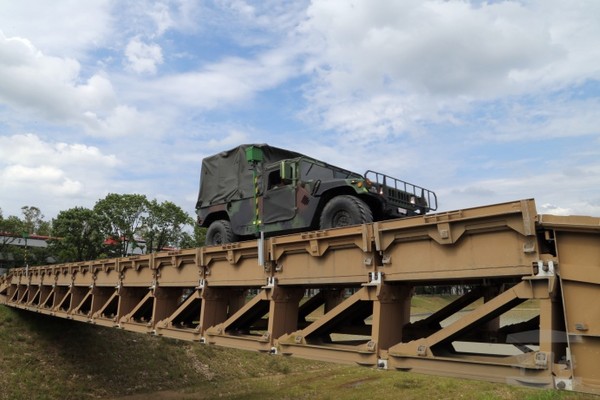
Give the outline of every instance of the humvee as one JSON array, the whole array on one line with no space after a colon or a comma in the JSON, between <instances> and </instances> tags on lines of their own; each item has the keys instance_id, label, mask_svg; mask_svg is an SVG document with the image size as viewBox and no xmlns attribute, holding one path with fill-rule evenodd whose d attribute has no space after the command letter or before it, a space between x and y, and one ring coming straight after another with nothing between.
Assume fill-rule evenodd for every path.
<instances>
[{"instance_id":1,"label":"humvee","mask_svg":"<svg viewBox=\"0 0 600 400\"><path fill-rule=\"evenodd\" d=\"M211 245L229 243L254 237L261 231L268 236L311 230L319 230L423 214L437 208L437 198L434 192L389 176L369 170L363 175L343 169L295 152L263 144L245 144L206 158L202 162L199 197L196 206L197 219L200 226L207 227L206 244Z\"/></svg>"}]
</instances>

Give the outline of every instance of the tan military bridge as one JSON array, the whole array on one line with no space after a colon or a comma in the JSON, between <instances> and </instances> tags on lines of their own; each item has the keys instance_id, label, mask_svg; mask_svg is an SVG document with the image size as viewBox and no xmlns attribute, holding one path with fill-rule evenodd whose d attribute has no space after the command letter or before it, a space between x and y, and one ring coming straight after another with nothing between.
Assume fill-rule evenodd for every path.
<instances>
[{"instance_id":1,"label":"tan military bridge","mask_svg":"<svg viewBox=\"0 0 600 400\"><path fill-rule=\"evenodd\" d=\"M324 231L318 231L231 244L121 258L10 270L11 275L0 279L0 301L8 306L89 323L216 345L360 365L600 394L600 218L538 215L533 199ZM411 300L416 287L423 291L436 287L460 292L453 301L433 313L411 318Z\"/></svg>"}]
</instances>

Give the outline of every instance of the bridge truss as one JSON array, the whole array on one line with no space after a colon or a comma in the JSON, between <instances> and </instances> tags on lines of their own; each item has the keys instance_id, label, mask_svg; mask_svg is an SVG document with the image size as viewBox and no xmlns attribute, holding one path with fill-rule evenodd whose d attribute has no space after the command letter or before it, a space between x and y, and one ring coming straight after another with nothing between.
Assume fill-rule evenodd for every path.
<instances>
[{"instance_id":1,"label":"bridge truss","mask_svg":"<svg viewBox=\"0 0 600 400\"><path fill-rule=\"evenodd\" d=\"M0 279L0 302L12 307L88 323L214 345L360 365L600 394L600 247L600 218L537 215L534 200L520 201L357 226L268 238L268 239L137 256L10 270L11 274ZM455 292L453 301L434 312L419 316L411 313L413 293L444 289Z\"/></svg>"}]
</instances>

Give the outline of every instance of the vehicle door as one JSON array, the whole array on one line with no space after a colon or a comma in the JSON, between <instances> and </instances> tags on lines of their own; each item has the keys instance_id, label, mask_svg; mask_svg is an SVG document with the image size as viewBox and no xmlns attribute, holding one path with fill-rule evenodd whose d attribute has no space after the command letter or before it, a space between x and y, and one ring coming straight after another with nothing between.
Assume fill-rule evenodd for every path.
<instances>
[{"instance_id":1,"label":"vehicle door","mask_svg":"<svg viewBox=\"0 0 600 400\"><path fill-rule=\"evenodd\" d=\"M278 162L265 167L263 183L266 187L264 188L262 206L262 223L267 224L288 221L294 218L296 214L296 188L295 181L289 174L286 174L284 168L289 167L289 165L283 162Z\"/></svg>"}]
</instances>

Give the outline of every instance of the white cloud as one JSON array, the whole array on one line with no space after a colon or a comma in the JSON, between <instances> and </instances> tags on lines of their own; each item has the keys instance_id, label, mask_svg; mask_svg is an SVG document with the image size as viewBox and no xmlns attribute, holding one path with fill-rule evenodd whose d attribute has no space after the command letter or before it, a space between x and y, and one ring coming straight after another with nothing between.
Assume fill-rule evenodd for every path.
<instances>
[{"instance_id":1,"label":"white cloud","mask_svg":"<svg viewBox=\"0 0 600 400\"><path fill-rule=\"evenodd\" d=\"M150 132L156 135L162 133L161 129L175 120L175 108L194 108L200 110L212 109L251 99L259 92L274 88L299 72L294 64L297 50L293 48L277 48L258 53L254 58L228 57L208 63L198 69L172 73L149 81L147 76L156 74L166 58L158 41L167 30L191 29L190 15L196 15L204 8L191 1L173 1L147 2L119 6L111 9L116 13L108 19L116 18L125 29L124 35L134 34L125 46L117 39L110 51L118 50L121 44L125 69L142 76L137 80L114 73L110 75L105 71L90 72L90 65L75 58L57 56L40 51L33 42L19 36L5 37L0 33L0 102L36 118L80 128L91 135L112 137ZM285 14L285 8L277 7L275 12L266 6L259 13L269 12L268 16ZM98 64L109 69L114 62L106 58ZM9 10L18 15L27 14L23 9ZM104 31L104 37L114 37L115 32ZM87 18L85 14L74 13L75 18ZM162 116L153 111L153 107L160 107ZM232 8L237 14L241 9L234 4ZM91 51L94 43L86 42ZM26 33L31 32L18 25ZM263 22L260 26L269 26Z\"/></svg>"},{"instance_id":2,"label":"white cloud","mask_svg":"<svg viewBox=\"0 0 600 400\"><path fill-rule=\"evenodd\" d=\"M245 46L261 45L272 46L279 40L287 36L293 36L299 24L305 17L309 0L298 0L291 2L282 2L278 0L251 1L239 0L219 0L214 2L218 11L217 15L212 14L206 9L202 10L208 29L216 29L228 36L233 37L238 44ZM237 29L230 29L233 25Z\"/></svg>"},{"instance_id":3,"label":"white cloud","mask_svg":"<svg viewBox=\"0 0 600 400\"><path fill-rule=\"evenodd\" d=\"M164 123L159 123L155 113L144 113L137 110L135 106L119 105L113 85L107 76L99 72L85 81L81 75L81 65L74 59L47 56L35 48L26 38L5 38L0 31L0 102L27 113L37 120L41 117L47 121L83 128L91 135L111 137L140 134L159 134ZM135 62L134 67L139 72L151 72L158 59L143 58L144 51L149 50L148 56L152 56L153 47L145 47L140 43L138 58L132 58Z\"/></svg>"},{"instance_id":4,"label":"white cloud","mask_svg":"<svg viewBox=\"0 0 600 400\"><path fill-rule=\"evenodd\" d=\"M62 179L63 177L63 171L57 168L50 166L29 167L21 165L10 165L2 171L2 177L4 182L10 184L24 183L25 184L36 184L40 182L51 182L53 183Z\"/></svg>"},{"instance_id":5,"label":"white cloud","mask_svg":"<svg viewBox=\"0 0 600 400\"><path fill-rule=\"evenodd\" d=\"M564 160L557 155L557 159L550 163L546 171L542 172L536 171L523 167L520 172L508 173L503 173L501 178L491 179L471 179L459 182L454 178L451 183L456 187L446 186L437 191L444 210L457 209L494 202L511 201L526 198L536 198L538 212L563 215L576 214L600 215L600 193L597 188L597 184L600 180L600 164L596 161L581 164L574 168L568 167L570 160Z\"/></svg>"},{"instance_id":6,"label":"white cloud","mask_svg":"<svg viewBox=\"0 0 600 400\"><path fill-rule=\"evenodd\" d=\"M203 14L205 3L194 0L137 0L133 2L113 2L113 17L118 28L118 33L128 37L140 35L156 40L169 31L186 32L193 32L206 22L206 18Z\"/></svg>"},{"instance_id":7,"label":"white cloud","mask_svg":"<svg viewBox=\"0 0 600 400\"><path fill-rule=\"evenodd\" d=\"M72 120L80 118L83 112L90 109L108 110L114 103L114 94L112 86L106 78L100 75L94 75L82 83L80 74L81 66L76 60L69 58L62 58L47 56L38 50L26 39L16 37L8 38L0 33L0 102L7 103L18 108L28 109L40 113L50 120Z\"/></svg>"},{"instance_id":8,"label":"white cloud","mask_svg":"<svg viewBox=\"0 0 600 400\"><path fill-rule=\"evenodd\" d=\"M244 132L237 130L231 130L228 135L223 138L209 140L206 147L213 148L219 148L224 149L222 148L232 147L232 148L248 141L248 135Z\"/></svg>"},{"instance_id":9,"label":"white cloud","mask_svg":"<svg viewBox=\"0 0 600 400\"><path fill-rule=\"evenodd\" d=\"M426 108L421 109L417 106L423 103L416 97L413 102L406 100L414 96L407 95L404 101L399 101L396 96L388 94L379 94L365 97L359 96L353 96L346 98L339 98L336 94L325 91L315 91L308 96L312 109L300 115L310 121L320 122L324 129L343 131L344 140L353 142L370 143L386 140L388 136L404 133L409 130L414 130L417 123L424 119L428 112ZM427 117L434 118L433 114Z\"/></svg>"},{"instance_id":10,"label":"white cloud","mask_svg":"<svg viewBox=\"0 0 600 400\"><path fill-rule=\"evenodd\" d=\"M0 171L0 176L4 182L0 186L4 189L13 191L26 190L30 193L33 193L61 198L81 195L84 184L79 181L74 181L65 176L64 171L51 166L28 167L21 165L12 165Z\"/></svg>"},{"instance_id":11,"label":"white cloud","mask_svg":"<svg viewBox=\"0 0 600 400\"><path fill-rule=\"evenodd\" d=\"M515 101L498 102L491 105L481 105L480 110L490 109L490 114L485 113L476 123L484 128L477 131L473 140L510 141L525 141L556 138L574 138L579 136L600 134L598 109L600 108L600 101L596 98L583 98L585 99L545 96L540 96L534 100L528 99L523 102Z\"/></svg>"},{"instance_id":12,"label":"white cloud","mask_svg":"<svg viewBox=\"0 0 600 400\"><path fill-rule=\"evenodd\" d=\"M291 148L359 172L371 168L437 190L443 210L524 197L536 197L546 210L598 213L597 175L592 154L581 161L564 143L590 143L599 133L597 82L600 78L599 24L600 2L547 0L521 1L356 1L322 0L293 2L228 0L147 0L123 2L89 0L84 7L72 0L40 4L25 0L0 3L0 129L6 132L0 145L0 173L15 178L0 182L2 197L20 206L38 198L38 193L55 198L54 209L66 209L76 202L100 199L106 190L193 199L202 156L245 142L265 142ZM38 136L13 135L17 132L35 132ZM520 142L512 149L505 141ZM564 169L544 163L549 159Z\"/></svg>"},{"instance_id":13,"label":"white cloud","mask_svg":"<svg viewBox=\"0 0 600 400\"><path fill-rule=\"evenodd\" d=\"M105 155L98 148L77 143L71 144L60 142L48 142L33 134L0 136L0 191L3 195L2 209L7 214L17 215L20 208L24 205L34 205L40 207L51 215L64 208L64 204L70 204L77 202L82 205L90 206L90 202L98 199L105 189L107 180L120 163L114 155Z\"/></svg>"},{"instance_id":14,"label":"white cloud","mask_svg":"<svg viewBox=\"0 0 600 400\"><path fill-rule=\"evenodd\" d=\"M103 155L98 148L81 144L69 144L60 142L54 143L46 142L36 135L32 134L26 134L24 135L0 136L0 165L5 164L21 164L27 166L35 166L45 163L49 163L60 166L69 166L81 163L93 162L102 167L115 167L118 163L114 155Z\"/></svg>"},{"instance_id":15,"label":"white cloud","mask_svg":"<svg viewBox=\"0 0 600 400\"><path fill-rule=\"evenodd\" d=\"M400 2L372 1L365 0L352 2L327 0L312 2L307 11L308 18L299 29L312 57L307 62L307 71L316 70L308 97L310 103L309 112L319 116L326 128L370 137L372 131L392 134L417 129L421 121L443 120L451 124L456 114L477 105L477 101L488 101L538 92L544 93L592 79L600 79L600 48L591 42L600 35L596 17L600 12L600 3L580 2L575 4L555 1L472 3L464 1L429 1L413 0ZM382 116L372 120L371 115Z\"/></svg>"},{"instance_id":16,"label":"white cloud","mask_svg":"<svg viewBox=\"0 0 600 400\"><path fill-rule=\"evenodd\" d=\"M158 45L153 43L149 44L142 42L139 36L132 38L126 47L125 52L128 62L127 68L139 74L155 74L157 70L157 65L163 64L162 48Z\"/></svg>"},{"instance_id":17,"label":"white cloud","mask_svg":"<svg viewBox=\"0 0 600 400\"><path fill-rule=\"evenodd\" d=\"M589 51L589 46L581 46L578 40L588 36L587 42L600 33L594 12L584 7L578 9L562 2L534 2L525 4L518 2L485 3L479 7L467 2L418 1L414 0L397 3L383 1L375 2L363 0L351 3L340 1L316 1L309 7L307 26L311 33L323 37L324 45L314 55L322 65L328 67L329 78L347 90L377 91L386 88L419 90L434 94L468 95L486 98L505 93L519 93L524 89L544 83L554 84L559 79L580 80L582 75L600 77L600 72L588 64L580 65L578 59L598 60L600 50ZM552 10L557 8L564 11L563 15Z\"/></svg>"},{"instance_id":18,"label":"white cloud","mask_svg":"<svg viewBox=\"0 0 600 400\"><path fill-rule=\"evenodd\" d=\"M138 85L139 95L145 98L153 97L162 101L166 98L172 103L188 107L198 107L204 109L210 109L221 106L227 106L253 97L258 92L274 88L297 73L297 68L293 63L294 51L283 50L266 52L253 59L245 59L237 57L231 57L219 62L207 65L199 71L195 72L182 73L156 79L153 83Z\"/></svg>"},{"instance_id":19,"label":"white cloud","mask_svg":"<svg viewBox=\"0 0 600 400\"><path fill-rule=\"evenodd\" d=\"M98 47L107 43L111 37L112 26L111 7L113 2L109 0L88 0L84 3L77 0L48 1L28 0L21 0L17 1L0 1L0 28L6 36L13 37L19 36L28 38L36 47L48 54L55 54L67 57L79 57L92 47Z\"/></svg>"},{"instance_id":20,"label":"white cloud","mask_svg":"<svg viewBox=\"0 0 600 400\"><path fill-rule=\"evenodd\" d=\"M541 214L544 214L563 215L563 216L568 215L572 215L573 213L572 209L570 208L566 208L547 203L540 205L539 207L538 205L539 210L537 211Z\"/></svg>"},{"instance_id":21,"label":"white cloud","mask_svg":"<svg viewBox=\"0 0 600 400\"><path fill-rule=\"evenodd\" d=\"M139 141L142 137L146 139L154 139L160 136L166 131L166 126L171 122L167 117L167 112L160 116L149 112L142 112L133 107L127 106L116 106L107 116L99 116L92 112L85 113L85 124L86 132L96 137L115 138L121 138L130 136Z\"/></svg>"},{"instance_id":22,"label":"white cloud","mask_svg":"<svg viewBox=\"0 0 600 400\"><path fill-rule=\"evenodd\" d=\"M174 21L169 8L169 4L159 2L155 2L148 11L148 15L152 18L156 25L157 31L157 35L159 36L175 25L175 21Z\"/></svg>"}]
</instances>

